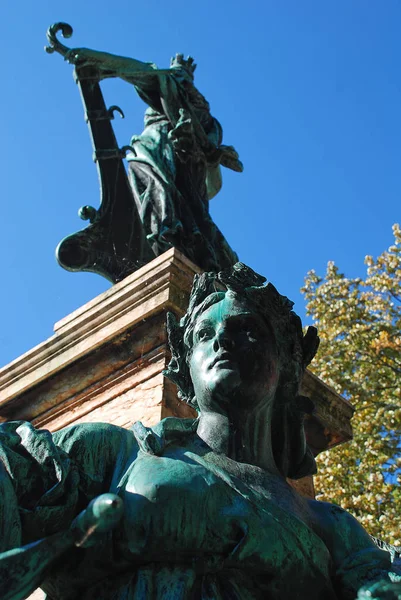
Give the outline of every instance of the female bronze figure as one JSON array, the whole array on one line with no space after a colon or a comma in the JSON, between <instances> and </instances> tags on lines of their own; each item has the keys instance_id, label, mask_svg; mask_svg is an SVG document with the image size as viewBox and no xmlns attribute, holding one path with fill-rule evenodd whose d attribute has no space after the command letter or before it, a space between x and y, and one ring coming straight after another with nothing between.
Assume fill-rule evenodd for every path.
<instances>
[{"instance_id":1,"label":"female bronze figure","mask_svg":"<svg viewBox=\"0 0 401 600\"><path fill-rule=\"evenodd\" d=\"M106 424L81 424L53 434L35 430L30 424L19 422L1 424L1 524L0 587L5 600L21 600L39 580L50 600L93 599L133 600L153 598L198 599L355 599L361 586L375 586L370 597L361 590L359 598L398 597L400 570L385 550L380 549L352 516L336 506L303 498L287 483L287 477L295 479L315 471L315 463L304 439L303 414L313 409L309 400L297 394L302 374L317 349L318 337L313 327L304 336L300 320L292 310L292 303L252 270L239 263L227 272L201 274L195 281L187 314L179 322L170 314L168 326L172 358L166 374L179 386L181 397L200 411L197 420L167 418L151 429L137 423L129 430ZM7 588L4 566L13 577L13 589ZM112 494L96 502L101 493ZM42 537L43 542L26 546Z\"/></svg>"},{"instance_id":2,"label":"female bronze figure","mask_svg":"<svg viewBox=\"0 0 401 600\"><path fill-rule=\"evenodd\" d=\"M234 147L222 144L222 128L218 120L212 116L209 103L194 85L194 73L196 66L192 57L185 58L181 53L171 59L170 69L159 69L155 64L84 48L76 48L63 52L65 59L75 65L78 78L84 67L93 67L99 80L116 77L133 85L139 96L148 106L145 112L143 133L132 137L127 157L129 178L133 195L145 233L155 255L162 253L172 246L177 247L202 268L215 271L233 265L238 259L211 218L209 212L209 200L219 192L222 186L221 165L236 171L243 171L243 166Z\"/></svg>"}]
</instances>

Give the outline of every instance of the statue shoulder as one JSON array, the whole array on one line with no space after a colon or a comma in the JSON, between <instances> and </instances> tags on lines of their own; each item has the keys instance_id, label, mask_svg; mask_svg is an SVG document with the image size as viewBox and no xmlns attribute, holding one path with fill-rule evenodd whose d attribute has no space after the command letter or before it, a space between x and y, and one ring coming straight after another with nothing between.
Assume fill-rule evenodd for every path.
<instances>
[{"instance_id":1,"label":"statue shoulder","mask_svg":"<svg viewBox=\"0 0 401 600\"><path fill-rule=\"evenodd\" d=\"M77 466L82 475L85 474L85 480L92 485L96 480L99 484L99 488L95 490L97 494L108 490L118 473L138 450L138 444L132 431L118 426L106 423L83 423L70 426L53 434L54 443L67 454Z\"/></svg>"},{"instance_id":2,"label":"statue shoulder","mask_svg":"<svg viewBox=\"0 0 401 600\"><path fill-rule=\"evenodd\" d=\"M68 453L72 450L81 446L85 447L89 445L92 447L101 446L105 452L112 446L121 445L121 443L131 444L135 442L135 438L129 430L112 424L99 422L100 423L80 423L66 427L54 433L53 438L56 444Z\"/></svg>"}]
</instances>

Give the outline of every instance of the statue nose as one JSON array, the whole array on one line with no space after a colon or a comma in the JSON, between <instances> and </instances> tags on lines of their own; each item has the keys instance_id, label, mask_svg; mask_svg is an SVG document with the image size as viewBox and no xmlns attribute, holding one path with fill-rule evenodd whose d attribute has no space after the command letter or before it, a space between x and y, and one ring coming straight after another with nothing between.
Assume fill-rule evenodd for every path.
<instances>
[{"instance_id":1,"label":"statue nose","mask_svg":"<svg viewBox=\"0 0 401 600\"><path fill-rule=\"evenodd\" d=\"M225 327L220 327L216 332L214 342L214 346L215 352L221 348L232 349L234 345L234 341Z\"/></svg>"}]
</instances>

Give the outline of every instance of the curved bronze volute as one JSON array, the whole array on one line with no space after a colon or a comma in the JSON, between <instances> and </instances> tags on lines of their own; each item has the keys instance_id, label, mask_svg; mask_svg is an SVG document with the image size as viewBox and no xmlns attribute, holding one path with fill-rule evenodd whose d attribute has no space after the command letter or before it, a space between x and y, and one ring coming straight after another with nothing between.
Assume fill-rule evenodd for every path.
<instances>
[{"instance_id":1,"label":"curved bronze volute","mask_svg":"<svg viewBox=\"0 0 401 600\"><path fill-rule=\"evenodd\" d=\"M59 41L56 34L60 31L64 38L70 38L73 33L73 28L69 24L62 22L57 22L49 27L47 31L47 38L50 45L45 47L45 51L50 54L56 52L57 52L64 56L68 53L70 49Z\"/></svg>"}]
</instances>

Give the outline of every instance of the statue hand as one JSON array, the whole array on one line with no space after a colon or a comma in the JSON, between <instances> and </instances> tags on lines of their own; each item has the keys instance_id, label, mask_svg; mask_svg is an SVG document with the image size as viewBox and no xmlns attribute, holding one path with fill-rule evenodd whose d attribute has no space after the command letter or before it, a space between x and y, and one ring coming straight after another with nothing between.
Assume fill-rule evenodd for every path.
<instances>
[{"instance_id":1,"label":"statue hand","mask_svg":"<svg viewBox=\"0 0 401 600\"><path fill-rule=\"evenodd\" d=\"M180 112L180 116L175 127L168 134L169 138L172 142L175 151L182 160L187 160L190 152L194 150L194 143L195 139L194 134L193 124L189 114L186 110L181 108L179 111Z\"/></svg>"},{"instance_id":2,"label":"statue hand","mask_svg":"<svg viewBox=\"0 0 401 600\"><path fill-rule=\"evenodd\" d=\"M396 582L398 583L383 580L374 584L365 586L359 590L357 600L401 600L401 582Z\"/></svg>"},{"instance_id":3,"label":"statue hand","mask_svg":"<svg viewBox=\"0 0 401 600\"><path fill-rule=\"evenodd\" d=\"M79 547L89 547L95 545L104 534L112 530L122 518L123 510L123 502L116 494L106 493L97 497L89 504L87 508L76 517L71 525L71 530L75 537L75 545Z\"/></svg>"},{"instance_id":4,"label":"statue hand","mask_svg":"<svg viewBox=\"0 0 401 600\"><path fill-rule=\"evenodd\" d=\"M220 164L237 172L243 172L243 163L239 160L239 156L237 152L233 146L229 146L221 145L219 148L221 155Z\"/></svg>"},{"instance_id":5,"label":"statue hand","mask_svg":"<svg viewBox=\"0 0 401 600\"><path fill-rule=\"evenodd\" d=\"M207 154L208 164L216 166L221 165L237 172L243 172L243 164L239 159L239 155L233 146L220 145L218 148L212 148Z\"/></svg>"}]
</instances>

